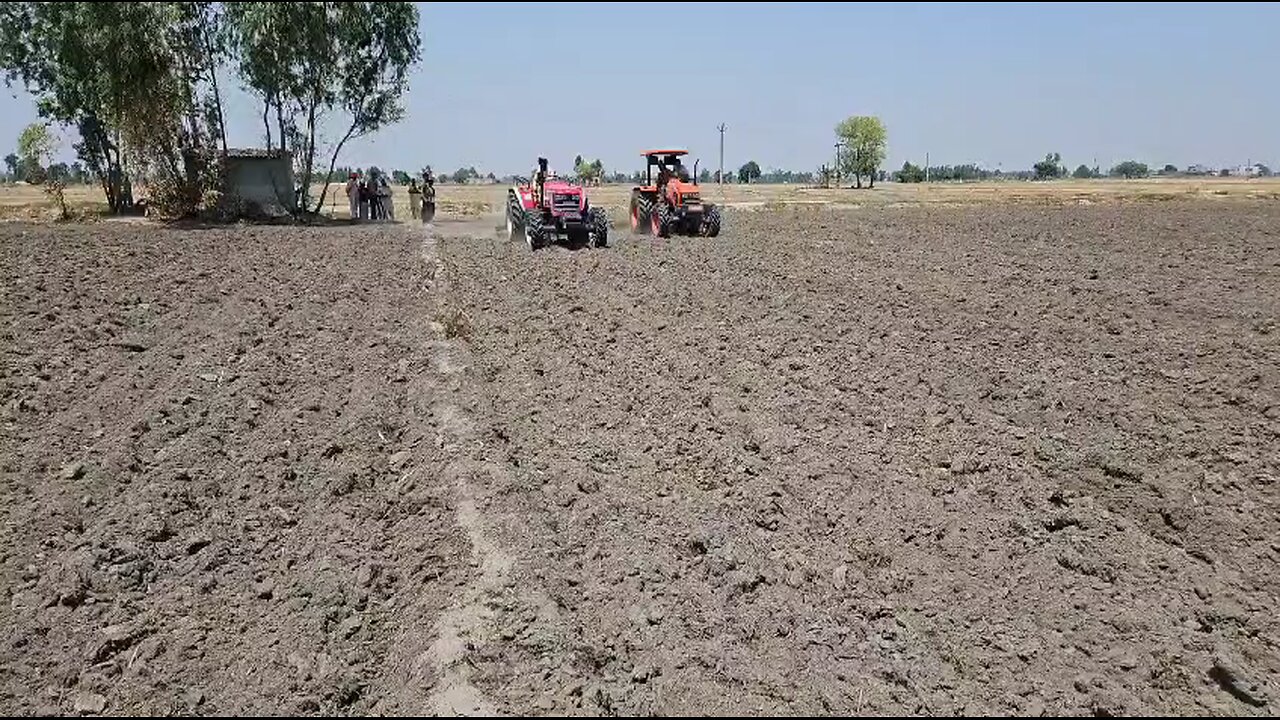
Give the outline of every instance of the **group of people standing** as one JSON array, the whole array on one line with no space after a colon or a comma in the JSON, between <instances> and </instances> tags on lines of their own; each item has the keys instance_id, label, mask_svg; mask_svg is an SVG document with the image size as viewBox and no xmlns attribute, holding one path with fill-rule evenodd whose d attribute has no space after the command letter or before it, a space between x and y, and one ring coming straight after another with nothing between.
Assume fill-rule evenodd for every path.
<instances>
[{"instance_id":1,"label":"group of people standing","mask_svg":"<svg viewBox=\"0 0 1280 720\"><path fill-rule=\"evenodd\" d=\"M393 192L385 174L375 172L366 177L357 172L351 172L345 188L349 202L350 216L353 220L395 220ZM420 187L417 178L411 178L408 189L410 211L413 218L429 221L434 215L434 175L429 166L422 172L422 183Z\"/></svg>"},{"instance_id":2,"label":"group of people standing","mask_svg":"<svg viewBox=\"0 0 1280 720\"><path fill-rule=\"evenodd\" d=\"M352 172L345 187L348 198L351 218L362 220L394 220L394 206L391 187L385 175L376 173L363 177L358 172Z\"/></svg>"}]
</instances>

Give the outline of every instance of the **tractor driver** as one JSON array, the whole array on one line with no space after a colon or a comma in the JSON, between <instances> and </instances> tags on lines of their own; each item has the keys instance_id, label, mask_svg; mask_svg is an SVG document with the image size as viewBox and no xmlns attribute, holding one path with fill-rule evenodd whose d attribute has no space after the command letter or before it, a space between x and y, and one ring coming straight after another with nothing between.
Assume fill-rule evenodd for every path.
<instances>
[{"instance_id":1,"label":"tractor driver","mask_svg":"<svg viewBox=\"0 0 1280 720\"><path fill-rule=\"evenodd\" d=\"M683 165L678 157L673 159L672 174L682 182L690 182L690 177L687 170Z\"/></svg>"},{"instance_id":2,"label":"tractor driver","mask_svg":"<svg viewBox=\"0 0 1280 720\"><path fill-rule=\"evenodd\" d=\"M424 170L422 174L424 190L434 191L434 175L430 166L428 165Z\"/></svg>"}]
</instances>

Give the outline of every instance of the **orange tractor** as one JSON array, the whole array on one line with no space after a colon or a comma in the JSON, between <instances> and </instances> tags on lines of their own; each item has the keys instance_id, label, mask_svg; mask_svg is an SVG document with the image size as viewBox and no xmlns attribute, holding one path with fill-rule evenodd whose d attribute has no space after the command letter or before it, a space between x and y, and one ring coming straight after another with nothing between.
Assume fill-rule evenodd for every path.
<instances>
[{"instance_id":1,"label":"orange tractor","mask_svg":"<svg viewBox=\"0 0 1280 720\"><path fill-rule=\"evenodd\" d=\"M641 154L646 158L645 185L632 190L630 205L631 231L640 234L650 234L665 238L673 234L715 237L719 234L721 223L719 209L712 204L703 202L697 180L697 161L691 176L679 160L688 152L683 150L650 150Z\"/></svg>"}]
</instances>

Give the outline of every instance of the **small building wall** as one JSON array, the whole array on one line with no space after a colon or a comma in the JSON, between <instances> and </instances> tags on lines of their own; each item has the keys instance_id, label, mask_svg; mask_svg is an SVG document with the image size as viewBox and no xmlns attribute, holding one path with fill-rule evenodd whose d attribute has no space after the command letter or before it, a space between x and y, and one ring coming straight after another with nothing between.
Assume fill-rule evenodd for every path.
<instances>
[{"instance_id":1,"label":"small building wall","mask_svg":"<svg viewBox=\"0 0 1280 720\"><path fill-rule=\"evenodd\" d=\"M227 187L226 192L236 196L248 207L267 214L282 214L296 212L296 206L291 153L259 153L251 155L231 152L226 156L225 165Z\"/></svg>"}]
</instances>

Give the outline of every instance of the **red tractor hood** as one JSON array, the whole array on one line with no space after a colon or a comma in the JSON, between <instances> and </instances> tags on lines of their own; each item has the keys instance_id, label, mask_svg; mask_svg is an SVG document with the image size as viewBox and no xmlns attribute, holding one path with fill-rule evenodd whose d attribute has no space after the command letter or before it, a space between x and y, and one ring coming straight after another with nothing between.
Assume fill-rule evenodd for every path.
<instances>
[{"instance_id":1,"label":"red tractor hood","mask_svg":"<svg viewBox=\"0 0 1280 720\"><path fill-rule=\"evenodd\" d=\"M546 191L558 193L580 193L582 188L562 180L549 180L544 182L544 187Z\"/></svg>"}]
</instances>

